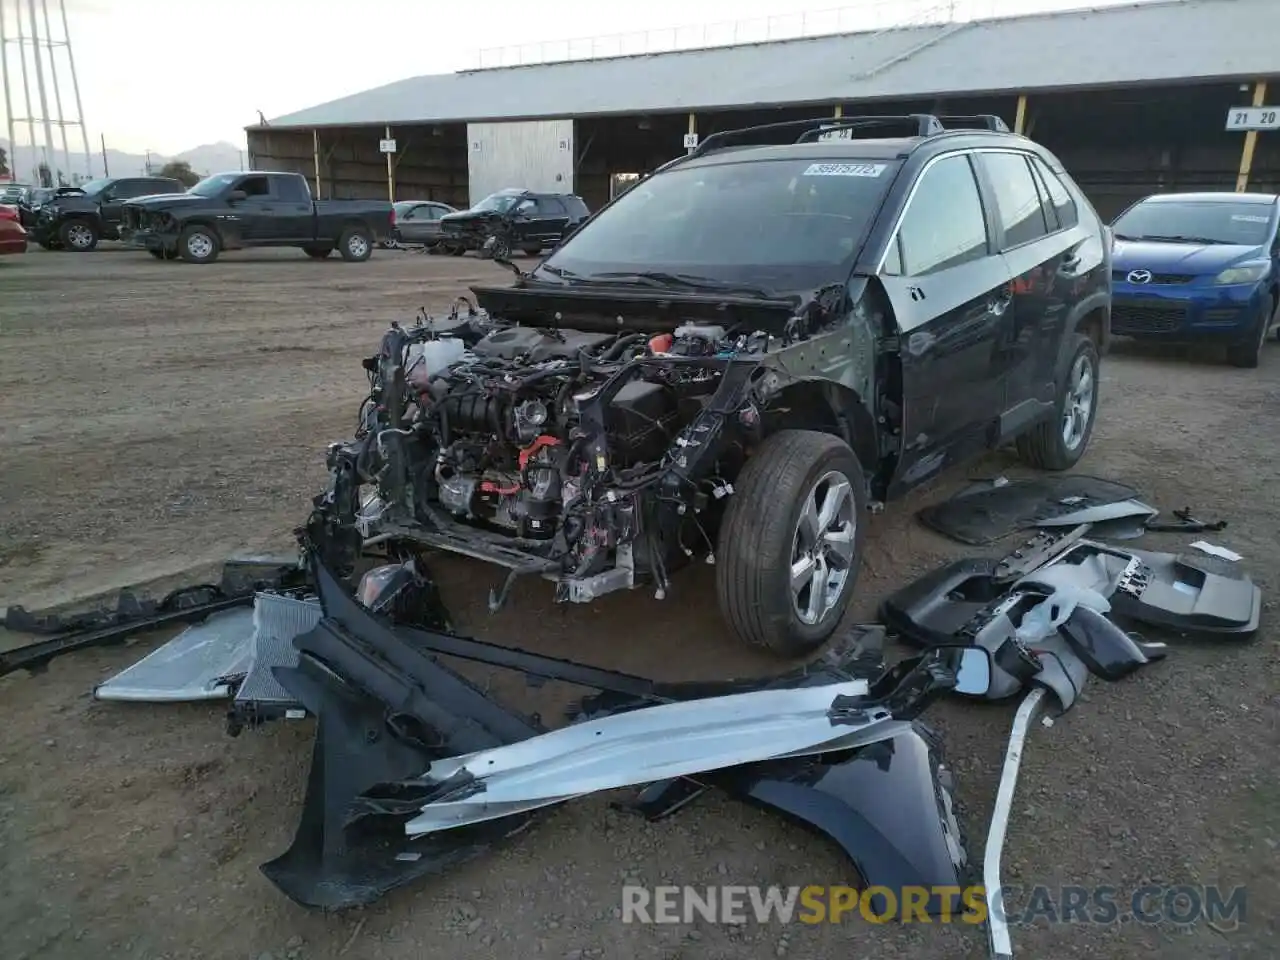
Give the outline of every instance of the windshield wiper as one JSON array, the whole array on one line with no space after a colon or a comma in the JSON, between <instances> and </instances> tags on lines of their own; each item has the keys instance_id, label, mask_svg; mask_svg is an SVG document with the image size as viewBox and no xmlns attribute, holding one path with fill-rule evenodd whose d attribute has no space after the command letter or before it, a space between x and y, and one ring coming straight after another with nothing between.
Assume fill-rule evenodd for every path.
<instances>
[{"instance_id":1,"label":"windshield wiper","mask_svg":"<svg viewBox=\"0 0 1280 960\"><path fill-rule=\"evenodd\" d=\"M581 278L588 281L601 281L613 284L634 284L669 289L675 288L701 292L711 292L744 295L761 299L772 299L774 295L760 288L688 274L681 274L659 271L638 271L634 272L618 271L594 274L588 278Z\"/></svg>"},{"instance_id":2,"label":"windshield wiper","mask_svg":"<svg viewBox=\"0 0 1280 960\"><path fill-rule=\"evenodd\" d=\"M1135 239L1147 241L1212 245L1227 244L1228 241L1207 237L1183 235L1145 235Z\"/></svg>"}]
</instances>

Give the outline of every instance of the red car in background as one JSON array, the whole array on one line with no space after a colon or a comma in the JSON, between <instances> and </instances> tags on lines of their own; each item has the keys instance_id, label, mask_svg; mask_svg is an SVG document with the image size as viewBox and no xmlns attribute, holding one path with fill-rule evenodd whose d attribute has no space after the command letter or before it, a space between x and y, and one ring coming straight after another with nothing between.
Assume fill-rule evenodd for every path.
<instances>
[{"instance_id":1,"label":"red car in background","mask_svg":"<svg viewBox=\"0 0 1280 960\"><path fill-rule=\"evenodd\" d=\"M27 232L21 224L18 208L0 204L0 255L25 253L27 248Z\"/></svg>"}]
</instances>

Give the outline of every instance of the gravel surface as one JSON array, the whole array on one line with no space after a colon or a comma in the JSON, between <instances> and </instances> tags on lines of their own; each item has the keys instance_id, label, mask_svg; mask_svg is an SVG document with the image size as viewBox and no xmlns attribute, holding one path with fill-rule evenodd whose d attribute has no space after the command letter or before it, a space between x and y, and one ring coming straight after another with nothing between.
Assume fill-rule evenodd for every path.
<instances>
[{"instance_id":1,"label":"gravel surface","mask_svg":"<svg viewBox=\"0 0 1280 960\"><path fill-rule=\"evenodd\" d=\"M289 845L309 764L311 724L279 724L228 739L219 707L95 704L90 689L165 639L154 635L129 646L68 655L40 675L0 679L0 940L5 958L247 958L253 960L460 958L922 958L986 956L980 928L917 924L621 924L622 884L849 884L853 873L831 845L767 814L717 795L652 826L612 809L603 796L563 806L507 849L345 915L310 914L283 898L256 869ZM167 263L108 247L87 256L36 252L0 261L0 603L35 607L213 564L237 548L285 548L324 479L323 446L350 433L364 382L359 363L391 320L410 321L420 306L441 310L470 283L503 280L501 268L474 260L379 252L370 263L311 262L295 251L232 254L209 268ZM1261 634L1247 646L1178 644L1168 660L1116 686L1094 682L1075 711L1032 734L1006 850L1006 881L1021 888L1112 887L1121 908L1145 884L1247 886L1245 924L1034 923L1014 931L1021 958L1225 958L1274 956L1277 913L1277 674L1273 601ZM1280 347L1269 350L1259 371L1234 370L1217 359L1120 347L1104 364L1102 415L1083 471L1131 483L1157 504L1231 522L1214 540L1235 549L1267 591L1276 589L1280 542ZM555 607L543 583L522 583L501 615L485 615L482 598L497 575L480 564L443 559L432 568L462 629L478 636L668 679L741 675L777 668L729 638L716 613L711 569L689 570L663 603L640 591L581 608ZM1021 474L1015 462L998 454L873 516L855 617L868 617L883 595L964 549L920 528L912 513L973 477ZM929 716L946 734L974 859L979 862L1011 709L945 703ZM508 678L492 688L515 706L549 715L565 690L529 690ZM1154 533L1143 546L1176 551L1188 538Z\"/></svg>"}]
</instances>

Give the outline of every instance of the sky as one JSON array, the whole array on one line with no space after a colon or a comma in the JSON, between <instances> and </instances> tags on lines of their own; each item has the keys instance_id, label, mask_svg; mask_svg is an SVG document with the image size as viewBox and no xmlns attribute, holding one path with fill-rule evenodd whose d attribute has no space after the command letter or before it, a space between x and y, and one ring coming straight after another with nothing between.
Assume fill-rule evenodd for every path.
<instances>
[{"instance_id":1,"label":"sky","mask_svg":"<svg viewBox=\"0 0 1280 960\"><path fill-rule=\"evenodd\" d=\"M533 44L626 33L630 50L650 30L650 45L672 47L670 28L681 27L679 43L688 47L709 23L708 36L723 38L733 21L750 21L741 30L755 40L771 18L771 33L796 35L803 21L810 34L838 18L842 29L906 20L954 6L962 17L1084 5L1084 0L848 0L814 4L784 0L646 0L639 4L584 3L578 0L229 0L210 3L188 0L64 0L85 118L94 147L100 133L114 150L171 154L205 143L226 141L243 146L245 126L255 124L260 110L268 119L410 76L473 68L516 56L494 50L522 45L527 58ZM0 0L9 36L9 89L15 117L26 117L15 37L18 12L26 22L29 0ZM64 117L75 118L68 73L60 79ZM57 0L48 0L54 40L63 38ZM35 115L41 115L34 73L30 68ZM46 76L46 96L53 112L52 82ZM65 69L65 53L59 47L54 54ZM20 124L16 140L27 141Z\"/></svg>"}]
</instances>

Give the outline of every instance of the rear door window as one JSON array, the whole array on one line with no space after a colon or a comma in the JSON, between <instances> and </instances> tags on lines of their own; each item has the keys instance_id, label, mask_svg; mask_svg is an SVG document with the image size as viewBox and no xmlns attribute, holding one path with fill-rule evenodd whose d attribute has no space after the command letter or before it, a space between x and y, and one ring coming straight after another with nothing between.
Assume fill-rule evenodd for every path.
<instances>
[{"instance_id":1,"label":"rear door window","mask_svg":"<svg viewBox=\"0 0 1280 960\"><path fill-rule=\"evenodd\" d=\"M567 212L563 203L558 199L554 197L542 197L537 200L538 212L541 216L556 217L566 216Z\"/></svg>"},{"instance_id":2,"label":"rear door window","mask_svg":"<svg viewBox=\"0 0 1280 960\"><path fill-rule=\"evenodd\" d=\"M1041 194L1032 175L1026 156L1019 153L989 152L978 155L993 188L998 215L1004 231L1004 249L1010 249L1046 236L1050 230L1042 204Z\"/></svg>"},{"instance_id":3,"label":"rear door window","mask_svg":"<svg viewBox=\"0 0 1280 960\"><path fill-rule=\"evenodd\" d=\"M988 255L988 237L981 198L969 159L964 154L944 157L925 170L910 201L885 262L884 270L888 275L921 276L974 261Z\"/></svg>"},{"instance_id":4,"label":"rear door window","mask_svg":"<svg viewBox=\"0 0 1280 960\"><path fill-rule=\"evenodd\" d=\"M1052 171L1045 163L1038 158L1032 157L1032 164L1040 178L1046 186L1060 229L1068 229L1078 224L1078 211L1074 200L1059 176Z\"/></svg>"},{"instance_id":5,"label":"rear door window","mask_svg":"<svg viewBox=\"0 0 1280 960\"><path fill-rule=\"evenodd\" d=\"M277 196L285 202L298 203L304 203L309 202L310 196L304 181L297 177L273 177L274 185Z\"/></svg>"}]
</instances>

